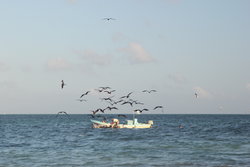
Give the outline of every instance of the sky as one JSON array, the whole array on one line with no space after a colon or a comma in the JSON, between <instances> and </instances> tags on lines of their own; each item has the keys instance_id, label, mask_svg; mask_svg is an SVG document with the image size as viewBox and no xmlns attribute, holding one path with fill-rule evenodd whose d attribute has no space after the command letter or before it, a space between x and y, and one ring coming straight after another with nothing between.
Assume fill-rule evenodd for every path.
<instances>
[{"instance_id":1,"label":"sky","mask_svg":"<svg viewBox=\"0 0 250 167\"><path fill-rule=\"evenodd\" d=\"M116 100L132 91L131 99L140 101L145 105L118 105L119 111L112 111L108 113L133 113L134 109L149 108L148 114L250 114L250 1L246 0L143 0L47 0L40 1L25 0L0 1L0 114L56 114L60 111L65 111L70 114L90 114L92 110L110 105L100 98L112 96L104 93L99 93L95 90L102 86L108 86L115 90L112 98ZM87 102L79 102L80 95L87 91L91 91L85 98ZM158 92L148 93L141 92L146 89L149 90L154 89ZM163 110L152 110L157 105L164 106ZM66 83L65 87L61 90L61 79ZM114 20L107 20L103 18L114 18ZM195 93L199 94L196 99Z\"/></svg>"}]
</instances>

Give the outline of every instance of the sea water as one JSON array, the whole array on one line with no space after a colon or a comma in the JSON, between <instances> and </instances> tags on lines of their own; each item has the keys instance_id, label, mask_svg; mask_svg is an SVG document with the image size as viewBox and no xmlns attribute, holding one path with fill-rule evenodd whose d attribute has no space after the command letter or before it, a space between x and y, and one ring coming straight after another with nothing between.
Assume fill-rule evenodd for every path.
<instances>
[{"instance_id":1,"label":"sea water","mask_svg":"<svg viewBox=\"0 0 250 167\"><path fill-rule=\"evenodd\" d=\"M91 124L89 115L17 115L0 115L0 167L73 167L104 166L145 167L149 166L176 167L250 167L250 115L138 115L137 117L139 122L154 121L154 127L150 129L93 129ZM129 115L128 118L119 118L122 123L126 119L132 119L133 115ZM108 119L117 115L107 115Z\"/></svg>"}]
</instances>

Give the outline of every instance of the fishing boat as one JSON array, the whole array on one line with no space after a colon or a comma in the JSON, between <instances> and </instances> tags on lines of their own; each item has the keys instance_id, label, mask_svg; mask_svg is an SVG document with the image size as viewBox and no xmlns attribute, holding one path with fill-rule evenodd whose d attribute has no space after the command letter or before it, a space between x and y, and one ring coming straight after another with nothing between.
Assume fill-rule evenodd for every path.
<instances>
[{"instance_id":1,"label":"fishing boat","mask_svg":"<svg viewBox=\"0 0 250 167\"><path fill-rule=\"evenodd\" d=\"M120 124L119 120L115 118L114 118L110 121L112 122L107 122L95 120L91 120L91 121L93 124L93 128L152 128L153 124L153 122L154 121L150 120L146 123L139 123L137 118L133 118L133 120L127 120L126 124Z\"/></svg>"}]
</instances>

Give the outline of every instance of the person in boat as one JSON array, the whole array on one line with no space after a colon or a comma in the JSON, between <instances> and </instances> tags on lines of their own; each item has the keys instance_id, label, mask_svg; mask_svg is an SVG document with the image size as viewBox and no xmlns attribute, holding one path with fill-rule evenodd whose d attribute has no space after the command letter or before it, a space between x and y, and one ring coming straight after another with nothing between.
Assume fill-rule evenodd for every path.
<instances>
[{"instance_id":1,"label":"person in boat","mask_svg":"<svg viewBox=\"0 0 250 167\"><path fill-rule=\"evenodd\" d=\"M114 118L113 120L112 118L111 127L112 128L119 128L119 120Z\"/></svg>"}]
</instances>

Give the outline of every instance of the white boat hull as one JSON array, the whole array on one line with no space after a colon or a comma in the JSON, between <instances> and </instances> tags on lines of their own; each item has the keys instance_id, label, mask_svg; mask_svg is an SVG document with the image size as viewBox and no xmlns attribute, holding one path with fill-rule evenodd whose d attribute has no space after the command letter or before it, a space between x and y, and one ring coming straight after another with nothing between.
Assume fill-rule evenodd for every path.
<instances>
[{"instance_id":1,"label":"white boat hull","mask_svg":"<svg viewBox=\"0 0 250 167\"><path fill-rule=\"evenodd\" d=\"M91 121L93 124L93 128L128 128L132 129L134 128L139 129L148 128L152 128L153 124L153 121L148 121L148 123L139 123L138 124L137 119L133 119L135 120L127 120L127 124L119 124L119 121L114 123L108 123L95 120L91 120Z\"/></svg>"}]
</instances>

